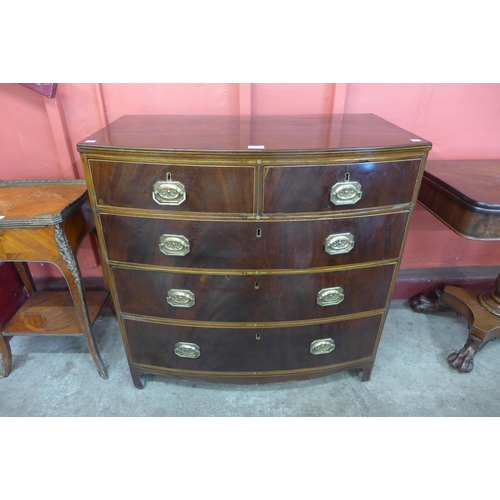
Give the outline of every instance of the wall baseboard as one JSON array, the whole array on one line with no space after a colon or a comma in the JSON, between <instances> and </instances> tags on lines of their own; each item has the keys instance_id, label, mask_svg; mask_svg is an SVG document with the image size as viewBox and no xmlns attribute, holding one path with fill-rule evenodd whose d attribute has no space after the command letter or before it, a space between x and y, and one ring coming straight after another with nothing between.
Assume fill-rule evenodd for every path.
<instances>
[{"instance_id":1,"label":"wall baseboard","mask_svg":"<svg viewBox=\"0 0 500 500\"><path fill-rule=\"evenodd\" d=\"M469 267L435 268L400 269L393 295L393 300L407 300L418 294L428 294L433 292L438 289L443 289L445 285L461 286L481 290L486 290L494 288L496 278L500 272L500 266L471 266Z\"/></svg>"}]
</instances>

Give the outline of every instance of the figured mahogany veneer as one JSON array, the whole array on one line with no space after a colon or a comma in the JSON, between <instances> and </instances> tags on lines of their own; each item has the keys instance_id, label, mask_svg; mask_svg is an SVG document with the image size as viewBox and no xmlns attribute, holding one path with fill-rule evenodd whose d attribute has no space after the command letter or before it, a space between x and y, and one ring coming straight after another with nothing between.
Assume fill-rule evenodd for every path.
<instances>
[{"instance_id":1,"label":"figured mahogany veneer","mask_svg":"<svg viewBox=\"0 0 500 500\"><path fill-rule=\"evenodd\" d=\"M363 194L355 208L360 209L411 203L414 193L414 187L419 173L420 159L416 160L389 162L361 162L356 164L303 166L301 168L293 167L264 166L264 212L305 212L340 211L346 209L345 205L335 205L330 202L329 191L333 184L345 181L346 173L353 179L359 179L363 188Z\"/></svg>"},{"instance_id":2,"label":"figured mahogany veneer","mask_svg":"<svg viewBox=\"0 0 500 500\"><path fill-rule=\"evenodd\" d=\"M364 382L370 377L430 143L374 115L301 116L125 116L78 144L82 159L102 251L134 385L143 388L143 373L212 382L253 383L307 379L349 369L362 369Z\"/></svg>"},{"instance_id":3,"label":"figured mahogany veneer","mask_svg":"<svg viewBox=\"0 0 500 500\"><path fill-rule=\"evenodd\" d=\"M134 362L146 366L156 366L173 370L184 370L187 377L196 375L198 371L215 372L222 378L239 377L240 382L252 382L250 375L266 376L270 372L275 372L277 378L286 378L286 371L316 369L319 374L343 363L347 365L354 360L371 359L382 317L380 314L353 320L332 322L311 327L307 326L268 328L199 328L169 325L124 319ZM309 355L309 345L317 338L331 337L335 338L336 348L328 354L317 356ZM175 344L188 338L199 346L201 355L194 359L182 358L174 354Z\"/></svg>"},{"instance_id":4,"label":"figured mahogany veneer","mask_svg":"<svg viewBox=\"0 0 500 500\"><path fill-rule=\"evenodd\" d=\"M122 312L158 317L195 321L218 322L275 322L309 320L384 309L394 273L394 264L354 269L328 271L304 274L256 275L251 276L229 275L186 274L116 268L112 268L113 275ZM170 306L165 299L170 289L188 289L195 294L196 305L188 308ZM339 304L321 306L317 304L317 295L320 290L331 287L342 287L345 297ZM154 290L154 293L138 295L136 290ZM375 286L359 286L368 283Z\"/></svg>"},{"instance_id":5,"label":"figured mahogany veneer","mask_svg":"<svg viewBox=\"0 0 500 500\"><path fill-rule=\"evenodd\" d=\"M405 211L391 214L314 220L289 220L285 223L267 220L241 222L227 221L223 224L218 221L207 221L102 215L101 219L109 260L122 263L126 262L159 266L193 268L236 269L243 265L248 269L305 269L395 259L399 256L409 214ZM163 234L183 235L190 243L190 252L182 258L162 253L160 249L160 239ZM330 234L349 233L353 235L354 247L348 253L331 255L325 251L325 240ZM392 238L385 238L390 233Z\"/></svg>"}]
</instances>

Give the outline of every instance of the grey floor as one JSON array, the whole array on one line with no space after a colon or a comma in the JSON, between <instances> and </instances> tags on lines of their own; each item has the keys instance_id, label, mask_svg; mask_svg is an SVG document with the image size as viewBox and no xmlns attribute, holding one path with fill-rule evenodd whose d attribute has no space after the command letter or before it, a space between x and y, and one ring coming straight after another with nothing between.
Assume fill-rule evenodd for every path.
<instances>
[{"instance_id":1,"label":"grey floor","mask_svg":"<svg viewBox=\"0 0 500 500\"><path fill-rule=\"evenodd\" d=\"M10 376L0 380L0 417L92 417L168 417L381 417L495 417L500 415L500 372L499 368L500 341L492 341L475 357L475 369L469 374L463 374L450 368L446 360L448 354L463 345L467 332L466 321L453 312L428 315L413 313L404 302L394 302L391 306L370 381L362 383L357 372L347 371L311 381L249 386L225 385L187 382L147 375L145 389L139 391L133 386L116 320L106 307L94 325L102 357L109 373L109 380L100 379L82 337L16 337L12 340L13 366Z\"/></svg>"}]
</instances>

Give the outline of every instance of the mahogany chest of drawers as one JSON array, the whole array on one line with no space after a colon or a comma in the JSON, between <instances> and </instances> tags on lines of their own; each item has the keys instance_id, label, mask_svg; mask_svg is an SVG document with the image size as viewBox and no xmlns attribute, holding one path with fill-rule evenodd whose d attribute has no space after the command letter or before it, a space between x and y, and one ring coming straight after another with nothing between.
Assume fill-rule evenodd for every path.
<instances>
[{"instance_id":1,"label":"mahogany chest of drawers","mask_svg":"<svg viewBox=\"0 0 500 500\"><path fill-rule=\"evenodd\" d=\"M376 354L430 143L376 116L368 115L267 116L125 116L78 144L82 160L108 278L134 384L143 388L142 374L154 374L212 382L251 383L306 379L349 369L362 369L362 380L369 380Z\"/></svg>"}]
</instances>

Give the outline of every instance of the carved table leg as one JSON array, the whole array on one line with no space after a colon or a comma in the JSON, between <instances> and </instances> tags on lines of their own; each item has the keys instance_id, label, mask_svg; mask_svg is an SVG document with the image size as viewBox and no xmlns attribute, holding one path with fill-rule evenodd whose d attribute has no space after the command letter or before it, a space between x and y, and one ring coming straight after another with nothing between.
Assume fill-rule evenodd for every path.
<instances>
[{"instance_id":1,"label":"carved table leg","mask_svg":"<svg viewBox=\"0 0 500 500\"><path fill-rule=\"evenodd\" d=\"M466 343L462 349L454 352L448 356L447 360L452 367L457 369L463 373L467 373L471 372L474 366L474 356L484 345L481 339L470 333Z\"/></svg>"},{"instance_id":2,"label":"carved table leg","mask_svg":"<svg viewBox=\"0 0 500 500\"><path fill-rule=\"evenodd\" d=\"M10 346L9 341L0 334L0 352L1 356L0 363L0 378L7 377L10 373L12 365L12 355Z\"/></svg>"},{"instance_id":3,"label":"carved table leg","mask_svg":"<svg viewBox=\"0 0 500 500\"><path fill-rule=\"evenodd\" d=\"M62 228L56 224L54 236L60 252L61 257L58 261L54 261L61 271L65 278L72 297L82 330L87 342L89 349L100 375L103 379L107 379L108 375L97 348L93 334L88 313L84 287L83 287L81 274L71 247Z\"/></svg>"},{"instance_id":4,"label":"carved table leg","mask_svg":"<svg viewBox=\"0 0 500 500\"><path fill-rule=\"evenodd\" d=\"M422 294L412 297L409 301L409 305L411 309L415 312L424 313L430 313L441 312L449 310L449 307L441 301L441 293L438 289L437 292L426 295Z\"/></svg>"},{"instance_id":5,"label":"carved table leg","mask_svg":"<svg viewBox=\"0 0 500 500\"><path fill-rule=\"evenodd\" d=\"M442 301L447 305L461 314L467 321L470 328L470 332L466 343L462 349L451 354L447 359L451 366L465 373L469 373L474 368L474 356L482 347L491 340L500 336L500 317L493 314L482 306L478 297L478 292L471 289L467 289L451 286L446 286L442 295ZM497 286L500 280L497 277Z\"/></svg>"},{"instance_id":6,"label":"carved table leg","mask_svg":"<svg viewBox=\"0 0 500 500\"><path fill-rule=\"evenodd\" d=\"M451 366L464 373L472 372L474 365L474 356L489 341L500 336L500 274L496 280L496 288L489 292L479 293L474 290L451 286L446 286L443 292L438 291L434 294L426 295L416 295L410 299L409 306L414 312L429 313L445 311L451 308L463 316L468 322L470 331L468 338L463 348L450 354L447 359Z\"/></svg>"}]
</instances>

